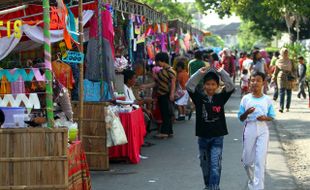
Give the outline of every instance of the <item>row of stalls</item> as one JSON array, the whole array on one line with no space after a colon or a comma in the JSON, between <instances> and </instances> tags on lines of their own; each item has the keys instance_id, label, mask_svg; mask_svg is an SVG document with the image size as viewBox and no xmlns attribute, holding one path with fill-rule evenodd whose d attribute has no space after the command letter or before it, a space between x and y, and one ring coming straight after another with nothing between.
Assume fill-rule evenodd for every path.
<instances>
[{"instance_id":1,"label":"row of stalls","mask_svg":"<svg viewBox=\"0 0 310 190\"><path fill-rule=\"evenodd\" d=\"M126 158L133 164L139 163L140 148L143 143L143 138L146 133L142 110L131 107L110 106L113 99L122 99L124 82L120 72L124 69L131 69L138 65L145 67L154 64L155 53L163 51L183 53L191 49L195 46L199 46L204 34L200 31L179 21L168 21L166 16L144 4L129 0L98 1L86 0L75 1L71 0L8 0L0 3L0 25L1 29L0 46L0 120L1 124L0 133L0 189L91 189L90 175L89 170L109 170L109 159ZM115 143L118 137L113 134L113 126L122 126L126 136L125 142Z\"/></svg>"}]
</instances>

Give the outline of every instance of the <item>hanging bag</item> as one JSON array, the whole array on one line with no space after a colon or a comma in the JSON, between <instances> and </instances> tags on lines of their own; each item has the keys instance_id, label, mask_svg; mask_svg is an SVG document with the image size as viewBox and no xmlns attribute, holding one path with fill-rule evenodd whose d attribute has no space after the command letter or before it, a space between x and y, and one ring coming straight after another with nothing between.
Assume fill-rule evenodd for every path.
<instances>
[{"instance_id":1,"label":"hanging bag","mask_svg":"<svg viewBox=\"0 0 310 190\"><path fill-rule=\"evenodd\" d=\"M107 127L106 126L107 138L107 147L117 146L120 145L127 144L128 142L124 129L121 122L119 118L114 112L111 107L110 106L106 108L106 114L105 120Z\"/></svg>"}]
</instances>

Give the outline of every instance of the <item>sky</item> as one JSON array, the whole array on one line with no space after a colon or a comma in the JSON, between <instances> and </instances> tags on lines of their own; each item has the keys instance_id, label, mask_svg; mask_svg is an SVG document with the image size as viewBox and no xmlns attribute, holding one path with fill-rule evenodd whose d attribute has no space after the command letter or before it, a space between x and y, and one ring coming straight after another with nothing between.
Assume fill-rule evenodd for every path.
<instances>
[{"instance_id":1,"label":"sky","mask_svg":"<svg viewBox=\"0 0 310 190\"><path fill-rule=\"evenodd\" d=\"M207 15L203 15L202 21L205 26L204 28L206 28L212 25L231 24L229 23L237 22L241 22L240 18L237 16L235 14L229 17L227 17L227 16L222 19L220 19L217 13L212 12ZM193 3L196 1L194 0L177 0L178 2L185 3Z\"/></svg>"},{"instance_id":2,"label":"sky","mask_svg":"<svg viewBox=\"0 0 310 190\"><path fill-rule=\"evenodd\" d=\"M211 13L207 15L204 15L202 21L207 27L208 27L212 25L231 24L229 23L237 22L241 22L241 20L238 16L234 15L233 15L229 17L226 16L222 19L220 19L218 14L216 13Z\"/></svg>"}]
</instances>

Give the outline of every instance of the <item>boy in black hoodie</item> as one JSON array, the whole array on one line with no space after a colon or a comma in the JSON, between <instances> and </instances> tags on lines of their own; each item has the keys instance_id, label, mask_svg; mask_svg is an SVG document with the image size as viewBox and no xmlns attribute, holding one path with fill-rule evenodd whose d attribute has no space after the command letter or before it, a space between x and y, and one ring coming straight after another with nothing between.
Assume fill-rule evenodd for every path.
<instances>
[{"instance_id":1,"label":"boy in black hoodie","mask_svg":"<svg viewBox=\"0 0 310 190\"><path fill-rule=\"evenodd\" d=\"M195 104L196 110L196 136L198 136L198 141L200 156L200 164L203 174L205 186L205 190L219 190L220 179L221 175L221 166L223 143L224 136L228 134L224 109L224 106L234 91L234 85L228 73L223 69L223 65L217 65L216 68L204 67L197 71L189 80L186 86L190 96ZM218 94L219 85L220 77L226 86ZM197 84L203 79L203 86Z\"/></svg>"}]
</instances>

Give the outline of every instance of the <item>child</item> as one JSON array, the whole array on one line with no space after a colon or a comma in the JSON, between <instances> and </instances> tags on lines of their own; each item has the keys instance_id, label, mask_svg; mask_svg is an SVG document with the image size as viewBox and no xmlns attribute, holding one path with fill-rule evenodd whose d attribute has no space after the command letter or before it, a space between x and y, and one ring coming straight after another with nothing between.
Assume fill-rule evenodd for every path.
<instances>
[{"instance_id":1,"label":"child","mask_svg":"<svg viewBox=\"0 0 310 190\"><path fill-rule=\"evenodd\" d=\"M298 71L297 73L298 75L299 89L297 97L300 98L301 98L301 94L305 100L306 99L305 86L306 77L307 71L307 67L305 63L304 62L304 57L301 56L297 59L299 60Z\"/></svg>"},{"instance_id":2,"label":"child","mask_svg":"<svg viewBox=\"0 0 310 190\"><path fill-rule=\"evenodd\" d=\"M242 71L241 80L241 97L245 94L247 94L249 89L249 80L248 71L249 70L245 69Z\"/></svg>"},{"instance_id":3,"label":"child","mask_svg":"<svg viewBox=\"0 0 310 190\"><path fill-rule=\"evenodd\" d=\"M176 66L177 72L177 85L179 85L179 87L183 89L184 94L182 97L175 101L175 102L178 107L179 115L177 119L175 120L180 121L186 120L185 119L185 107L188 103L189 96L185 88L186 82L187 82L189 78L188 74L185 69L185 63L181 61L179 62L178 62Z\"/></svg>"},{"instance_id":4,"label":"child","mask_svg":"<svg viewBox=\"0 0 310 190\"><path fill-rule=\"evenodd\" d=\"M234 91L234 85L228 73L223 69L223 65L219 64L215 69L208 70L208 67L204 67L197 71L189 80L186 86L189 94L193 101L196 107L196 136L198 136L198 141L200 156L200 165L202 169L205 185L205 189L219 190L219 186L221 174L221 165L223 142L224 136L228 134L224 110L224 106ZM219 87L220 76L226 86L220 93L216 93ZM198 85L201 79L203 79L203 86Z\"/></svg>"},{"instance_id":5,"label":"child","mask_svg":"<svg viewBox=\"0 0 310 190\"><path fill-rule=\"evenodd\" d=\"M264 181L265 165L268 147L269 136L268 121L272 121L275 117L275 114L271 99L266 95L263 94L262 90L264 86L265 74L257 72L251 75L250 83L251 93L244 96L241 101L238 116L241 121L244 122L243 147L242 161L244 165L247 174L249 178L248 188L252 190L264 190Z\"/></svg>"}]
</instances>

